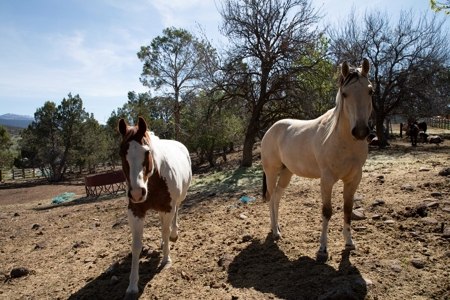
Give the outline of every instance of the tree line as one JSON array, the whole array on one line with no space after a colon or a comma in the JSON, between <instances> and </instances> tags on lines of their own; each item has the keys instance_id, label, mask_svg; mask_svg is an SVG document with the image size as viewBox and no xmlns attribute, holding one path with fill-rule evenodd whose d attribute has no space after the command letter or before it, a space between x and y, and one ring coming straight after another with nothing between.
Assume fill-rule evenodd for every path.
<instances>
[{"instance_id":1,"label":"tree line","mask_svg":"<svg viewBox=\"0 0 450 300\"><path fill-rule=\"evenodd\" d=\"M134 124L139 116L144 117L153 131L162 138L179 140L213 167L219 154L223 157L237 145L243 145L241 165L246 168L252 165L252 151L254 144L275 121L284 118L313 119L334 107L337 90L336 80L340 65L345 61L354 66L364 58L368 58L372 66L369 77L375 87L373 97L373 122L376 126L380 147L386 146L387 142L382 125L386 118L397 115L415 119L449 112L450 77L448 32L443 27L445 20L425 12L418 14L411 10L400 12L396 17L374 9L358 15L354 10L346 17L323 28L318 26L323 17L319 9L313 8L309 0L220 0L217 7L222 18L219 30L227 38L228 44L216 49L202 31L194 33L182 28L168 27L148 45L142 46L137 55L143 64L140 82L150 90L145 93L128 92L128 102L112 112L106 124L101 126L83 107L81 97L69 95L58 105L49 101L35 112L35 121L21 133L20 156L15 162L36 167L50 167L49 181L60 181L67 166L93 165L107 161L114 165L119 160L117 151L120 139L117 129L118 119L125 118L128 124ZM0 163L4 165L12 157L0 156Z\"/></svg>"}]
</instances>

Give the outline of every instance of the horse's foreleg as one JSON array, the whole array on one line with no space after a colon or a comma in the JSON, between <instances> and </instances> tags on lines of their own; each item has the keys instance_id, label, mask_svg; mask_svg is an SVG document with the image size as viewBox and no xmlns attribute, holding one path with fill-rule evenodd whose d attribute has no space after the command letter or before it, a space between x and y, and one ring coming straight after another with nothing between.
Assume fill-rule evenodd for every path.
<instances>
[{"instance_id":1,"label":"horse's foreleg","mask_svg":"<svg viewBox=\"0 0 450 300\"><path fill-rule=\"evenodd\" d=\"M142 240L144 224L144 218L137 218L129 208L128 213L128 220L129 224L132 234L132 260L131 271L129 279L130 279L129 285L125 293L138 293L139 268L139 258L142 248Z\"/></svg>"},{"instance_id":2,"label":"horse's foreleg","mask_svg":"<svg viewBox=\"0 0 450 300\"><path fill-rule=\"evenodd\" d=\"M332 213L331 197L332 193L332 188L336 181L331 175L326 175L322 174L320 182L321 187L322 203L322 232L319 240L320 242L319 254L327 254L327 243L328 239L327 237L329 220L331 219Z\"/></svg>"},{"instance_id":3,"label":"horse's foreleg","mask_svg":"<svg viewBox=\"0 0 450 300\"><path fill-rule=\"evenodd\" d=\"M172 220L173 220L175 212L176 209L172 209L171 213L166 213L160 212L160 217L162 221L161 227L162 237L162 242L163 258L161 264L161 266L165 269L171 267L171 260L169 255L170 247L169 242L169 238L171 231Z\"/></svg>"},{"instance_id":4,"label":"horse's foreleg","mask_svg":"<svg viewBox=\"0 0 450 300\"><path fill-rule=\"evenodd\" d=\"M351 217L353 209L354 195L361 180L362 172L360 172L352 180L348 182L344 182L344 222L343 233L345 242L345 246L347 250L352 250L357 249L352 239L351 230Z\"/></svg>"}]
</instances>

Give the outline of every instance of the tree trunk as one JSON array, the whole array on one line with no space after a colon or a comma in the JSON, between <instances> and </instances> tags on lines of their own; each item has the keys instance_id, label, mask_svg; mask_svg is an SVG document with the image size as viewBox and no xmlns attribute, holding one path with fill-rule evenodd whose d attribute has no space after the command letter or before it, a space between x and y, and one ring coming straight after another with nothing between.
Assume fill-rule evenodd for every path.
<instances>
[{"instance_id":1,"label":"tree trunk","mask_svg":"<svg viewBox=\"0 0 450 300\"><path fill-rule=\"evenodd\" d=\"M378 139L379 147L380 148L385 148L387 145L387 139L385 134L384 125L384 116L378 115L377 113L376 118L376 131Z\"/></svg>"},{"instance_id":2,"label":"tree trunk","mask_svg":"<svg viewBox=\"0 0 450 300\"><path fill-rule=\"evenodd\" d=\"M252 153L254 142L254 141L256 134L255 126L250 125L247 131L244 142L243 153L243 157L242 166L245 167L251 167L252 165L252 161L253 157Z\"/></svg>"},{"instance_id":3,"label":"tree trunk","mask_svg":"<svg viewBox=\"0 0 450 300\"><path fill-rule=\"evenodd\" d=\"M227 151L227 146L223 146L223 150L222 157L225 163L226 161L227 163L227 159L226 155Z\"/></svg>"},{"instance_id":4,"label":"tree trunk","mask_svg":"<svg viewBox=\"0 0 450 300\"><path fill-rule=\"evenodd\" d=\"M174 114L175 116L175 139L176 141L180 141L180 110L179 93L179 89L176 82L175 93Z\"/></svg>"},{"instance_id":5,"label":"tree trunk","mask_svg":"<svg viewBox=\"0 0 450 300\"><path fill-rule=\"evenodd\" d=\"M229 144L229 153L236 151L234 149L234 144L235 143L231 142Z\"/></svg>"},{"instance_id":6,"label":"tree trunk","mask_svg":"<svg viewBox=\"0 0 450 300\"><path fill-rule=\"evenodd\" d=\"M180 141L180 106L178 102L176 102L175 107L175 139L176 141Z\"/></svg>"},{"instance_id":7,"label":"tree trunk","mask_svg":"<svg viewBox=\"0 0 450 300\"><path fill-rule=\"evenodd\" d=\"M216 162L214 156L214 141L211 146L208 150L207 156L209 164L210 164L210 167L214 167L216 166Z\"/></svg>"},{"instance_id":8,"label":"tree trunk","mask_svg":"<svg viewBox=\"0 0 450 300\"><path fill-rule=\"evenodd\" d=\"M201 149L200 152L197 152L199 159L199 163L200 165L204 163L205 161L205 153L204 149Z\"/></svg>"}]
</instances>

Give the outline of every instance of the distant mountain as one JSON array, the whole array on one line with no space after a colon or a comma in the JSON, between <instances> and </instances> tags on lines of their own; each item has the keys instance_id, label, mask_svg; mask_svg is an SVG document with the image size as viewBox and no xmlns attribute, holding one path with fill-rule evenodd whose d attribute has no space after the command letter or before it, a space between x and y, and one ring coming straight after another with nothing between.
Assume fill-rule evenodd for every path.
<instances>
[{"instance_id":1,"label":"distant mountain","mask_svg":"<svg viewBox=\"0 0 450 300\"><path fill-rule=\"evenodd\" d=\"M14 127L27 128L29 124L30 124L34 121L34 117L19 115L11 114L7 113L9 114L0 115L0 125L12 126Z\"/></svg>"}]
</instances>

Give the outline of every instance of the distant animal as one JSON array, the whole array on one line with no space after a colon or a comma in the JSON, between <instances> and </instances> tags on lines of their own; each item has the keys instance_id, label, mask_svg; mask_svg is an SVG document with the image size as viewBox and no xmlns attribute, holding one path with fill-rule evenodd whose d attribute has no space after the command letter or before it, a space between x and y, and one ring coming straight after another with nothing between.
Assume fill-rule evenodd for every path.
<instances>
[{"instance_id":1,"label":"distant animal","mask_svg":"<svg viewBox=\"0 0 450 300\"><path fill-rule=\"evenodd\" d=\"M357 69L350 68L347 62L343 62L339 82L339 88L336 98L336 107L314 120L300 120L286 119L276 122L265 134L261 143L261 158L263 169L263 184L262 191L263 199L269 201L271 228L274 239L281 239L280 228L278 222L279 202L293 174L309 178L320 178L320 185L322 197L322 230L317 260L328 260L327 243L328 224L332 215L332 208L331 199L333 186L338 180L342 180L344 184L344 221L343 232L346 249L356 249L351 234L351 222L354 194L362 178L362 169L368 154L368 148L366 139L370 132L368 124L372 109L372 99L373 87L368 78L370 66L368 59L364 59L361 67Z\"/></svg>"},{"instance_id":2,"label":"distant animal","mask_svg":"<svg viewBox=\"0 0 450 300\"><path fill-rule=\"evenodd\" d=\"M427 130L427 125L425 121L422 122L410 122L417 125L419 129L419 131L423 131L425 134ZM410 135L409 129L410 127L410 123L404 123L402 128L401 129L406 132L406 135Z\"/></svg>"},{"instance_id":3,"label":"distant animal","mask_svg":"<svg viewBox=\"0 0 450 300\"><path fill-rule=\"evenodd\" d=\"M373 139L372 138L368 144L370 146L377 146L379 145L379 141L377 136L376 135Z\"/></svg>"},{"instance_id":4,"label":"distant animal","mask_svg":"<svg viewBox=\"0 0 450 300\"><path fill-rule=\"evenodd\" d=\"M128 295L138 293L139 267L139 258L141 251L145 213L150 209L158 211L161 223L163 258L162 257L162 267L167 268L171 266L171 260L169 256L169 240L175 242L178 237L178 212L181 201L184 200L192 178L190 154L184 145L176 141L160 139L148 130L147 124L143 118L139 117L137 126L128 126L123 118L119 120L118 129L122 136L122 141L120 145L120 155L122 162L122 169L126 178L127 186L128 210L128 220L132 235L132 261L129 286L126 291Z\"/></svg>"},{"instance_id":5,"label":"distant animal","mask_svg":"<svg viewBox=\"0 0 450 300\"><path fill-rule=\"evenodd\" d=\"M412 147L413 146L417 146L417 140L419 133L419 128L417 124L415 123L410 123L409 126L409 133L411 140Z\"/></svg>"},{"instance_id":6,"label":"distant animal","mask_svg":"<svg viewBox=\"0 0 450 300\"><path fill-rule=\"evenodd\" d=\"M366 139L369 143L376 137L377 137L376 133L375 132L371 132Z\"/></svg>"},{"instance_id":7,"label":"distant animal","mask_svg":"<svg viewBox=\"0 0 450 300\"><path fill-rule=\"evenodd\" d=\"M419 129L419 131L423 131L425 134L427 130L427 125L425 121L422 122L418 122L418 123L416 122L418 127Z\"/></svg>"},{"instance_id":8,"label":"distant animal","mask_svg":"<svg viewBox=\"0 0 450 300\"><path fill-rule=\"evenodd\" d=\"M427 137L427 141L430 143L438 144L439 145L442 141L441 137L436 135L432 136L431 135Z\"/></svg>"},{"instance_id":9,"label":"distant animal","mask_svg":"<svg viewBox=\"0 0 450 300\"><path fill-rule=\"evenodd\" d=\"M422 143L426 143L427 141L427 139L429 135L423 132L420 132L419 135L421 137L422 141Z\"/></svg>"}]
</instances>

